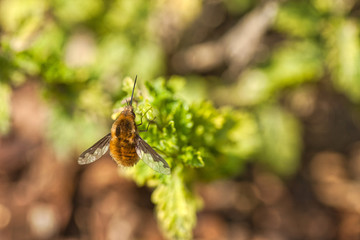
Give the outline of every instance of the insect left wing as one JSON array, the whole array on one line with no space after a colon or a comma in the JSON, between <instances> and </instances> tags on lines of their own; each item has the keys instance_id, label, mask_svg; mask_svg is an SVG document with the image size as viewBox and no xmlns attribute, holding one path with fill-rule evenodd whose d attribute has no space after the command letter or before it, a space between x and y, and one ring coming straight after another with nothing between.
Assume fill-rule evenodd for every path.
<instances>
[{"instance_id":1,"label":"insect left wing","mask_svg":"<svg viewBox=\"0 0 360 240\"><path fill-rule=\"evenodd\" d=\"M95 161L105 154L108 150L109 148L109 144L111 137L111 133L109 133L102 138L92 146L88 149L82 153L78 159L78 164L82 165L91 163Z\"/></svg>"},{"instance_id":2,"label":"insect left wing","mask_svg":"<svg viewBox=\"0 0 360 240\"><path fill-rule=\"evenodd\" d=\"M150 167L154 170L158 172L163 174L170 175L170 168L166 161L149 145L139 136L137 136L136 143L137 141L136 148L136 152L140 159L141 159Z\"/></svg>"}]
</instances>

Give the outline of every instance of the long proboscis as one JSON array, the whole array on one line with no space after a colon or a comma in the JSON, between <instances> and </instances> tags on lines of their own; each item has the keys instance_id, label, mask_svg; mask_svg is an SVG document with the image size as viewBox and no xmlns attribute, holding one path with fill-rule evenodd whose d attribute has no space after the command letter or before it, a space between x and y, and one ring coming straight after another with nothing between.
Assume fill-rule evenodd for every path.
<instances>
[{"instance_id":1,"label":"long proboscis","mask_svg":"<svg viewBox=\"0 0 360 240\"><path fill-rule=\"evenodd\" d=\"M130 106L132 106L132 102L135 88L137 79L137 74L134 81L134 85L133 88L130 102Z\"/></svg>"}]
</instances>

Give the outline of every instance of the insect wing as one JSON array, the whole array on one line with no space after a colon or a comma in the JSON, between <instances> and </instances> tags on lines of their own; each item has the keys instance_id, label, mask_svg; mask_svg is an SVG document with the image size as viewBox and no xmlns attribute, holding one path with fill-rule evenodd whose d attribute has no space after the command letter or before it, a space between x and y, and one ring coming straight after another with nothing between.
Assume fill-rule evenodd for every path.
<instances>
[{"instance_id":1,"label":"insect wing","mask_svg":"<svg viewBox=\"0 0 360 240\"><path fill-rule=\"evenodd\" d=\"M108 151L109 147L109 143L111 138L111 134L109 133L102 138L92 146L88 149L82 153L78 159L78 164L82 165L91 163L95 161L105 154Z\"/></svg>"},{"instance_id":2,"label":"insect wing","mask_svg":"<svg viewBox=\"0 0 360 240\"><path fill-rule=\"evenodd\" d=\"M149 145L139 136L137 136L136 143L137 141L136 148L136 152L140 159L142 159L149 167L158 172L164 174L169 175L170 173L170 168L166 161Z\"/></svg>"}]
</instances>

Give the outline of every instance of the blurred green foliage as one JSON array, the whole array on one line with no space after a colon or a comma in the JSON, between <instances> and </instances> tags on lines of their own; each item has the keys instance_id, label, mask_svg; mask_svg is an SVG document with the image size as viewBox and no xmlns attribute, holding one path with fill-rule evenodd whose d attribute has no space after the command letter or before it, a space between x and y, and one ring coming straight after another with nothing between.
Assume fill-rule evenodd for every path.
<instances>
[{"instance_id":1,"label":"blurred green foliage","mask_svg":"<svg viewBox=\"0 0 360 240\"><path fill-rule=\"evenodd\" d=\"M0 84L0 102L3 104L0 104L0 134L6 134L8 131L10 127L10 97L11 91L9 86L5 84L1 83Z\"/></svg>"},{"instance_id":2,"label":"blurred green foliage","mask_svg":"<svg viewBox=\"0 0 360 240\"><path fill-rule=\"evenodd\" d=\"M160 224L166 236L175 239L190 239L196 220L196 212L201 206L201 200L193 190L196 182L235 177L242 173L247 162L254 159L283 176L290 176L297 170L302 146L300 121L280 104L280 100L288 90L328 79L335 88L357 104L360 100L360 63L359 22L353 10L356 1L311 0L285 1L280 3L276 20L270 30L280 38L260 64L247 66L241 73L235 86L227 89L224 98L233 99L233 107L216 108L207 94L207 83L186 77L173 77L168 81L160 77L166 72L165 46L160 39L160 30L167 29L161 13L174 14L180 30L190 24L201 12L202 1L186 0L160 1L127 0L105 1L96 0L58 1L31 0L24 3L20 0L1 0L0 8L0 133L5 134L10 130L10 103L12 89L30 79L39 81L44 99L52 107L47 132L59 155L65 158L72 150L80 151L108 132L112 110L122 106L131 92L132 80L124 77L138 75L145 86L136 91L136 110L138 115L146 113L148 119L156 118L156 122L143 137L149 144L157 149L171 165L172 176L164 176L156 173L141 162L127 173L140 185L146 185L155 188L152 198ZM247 13L256 7L262 1L225 0L224 7L234 18Z\"/></svg>"}]
</instances>

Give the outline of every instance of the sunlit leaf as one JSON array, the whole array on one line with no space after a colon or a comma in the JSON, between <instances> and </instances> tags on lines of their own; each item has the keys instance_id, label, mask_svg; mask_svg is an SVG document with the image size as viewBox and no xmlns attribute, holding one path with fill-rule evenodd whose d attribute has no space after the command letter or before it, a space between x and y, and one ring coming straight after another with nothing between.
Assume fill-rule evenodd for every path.
<instances>
[{"instance_id":1,"label":"sunlit leaf","mask_svg":"<svg viewBox=\"0 0 360 240\"><path fill-rule=\"evenodd\" d=\"M302 148L301 141L301 130L298 122L291 114L276 106L267 106L260 109L258 113L259 129L262 141L262 146L259 152L259 160L260 160L279 174L286 176L293 174L298 166L300 158L300 152Z\"/></svg>"},{"instance_id":2,"label":"sunlit leaf","mask_svg":"<svg viewBox=\"0 0 360 240\"><path fill-rule=\"evenodd\" d=\"M360 75L360 53L359 30L359 26L355 21L351 20L345 21L339 20L332 23L324 34L327 41L328 52L327 61L336 87L343 92L354 101L359 102L360 100L360 83L359 79Z\"/></svg>"}]
</instances>

